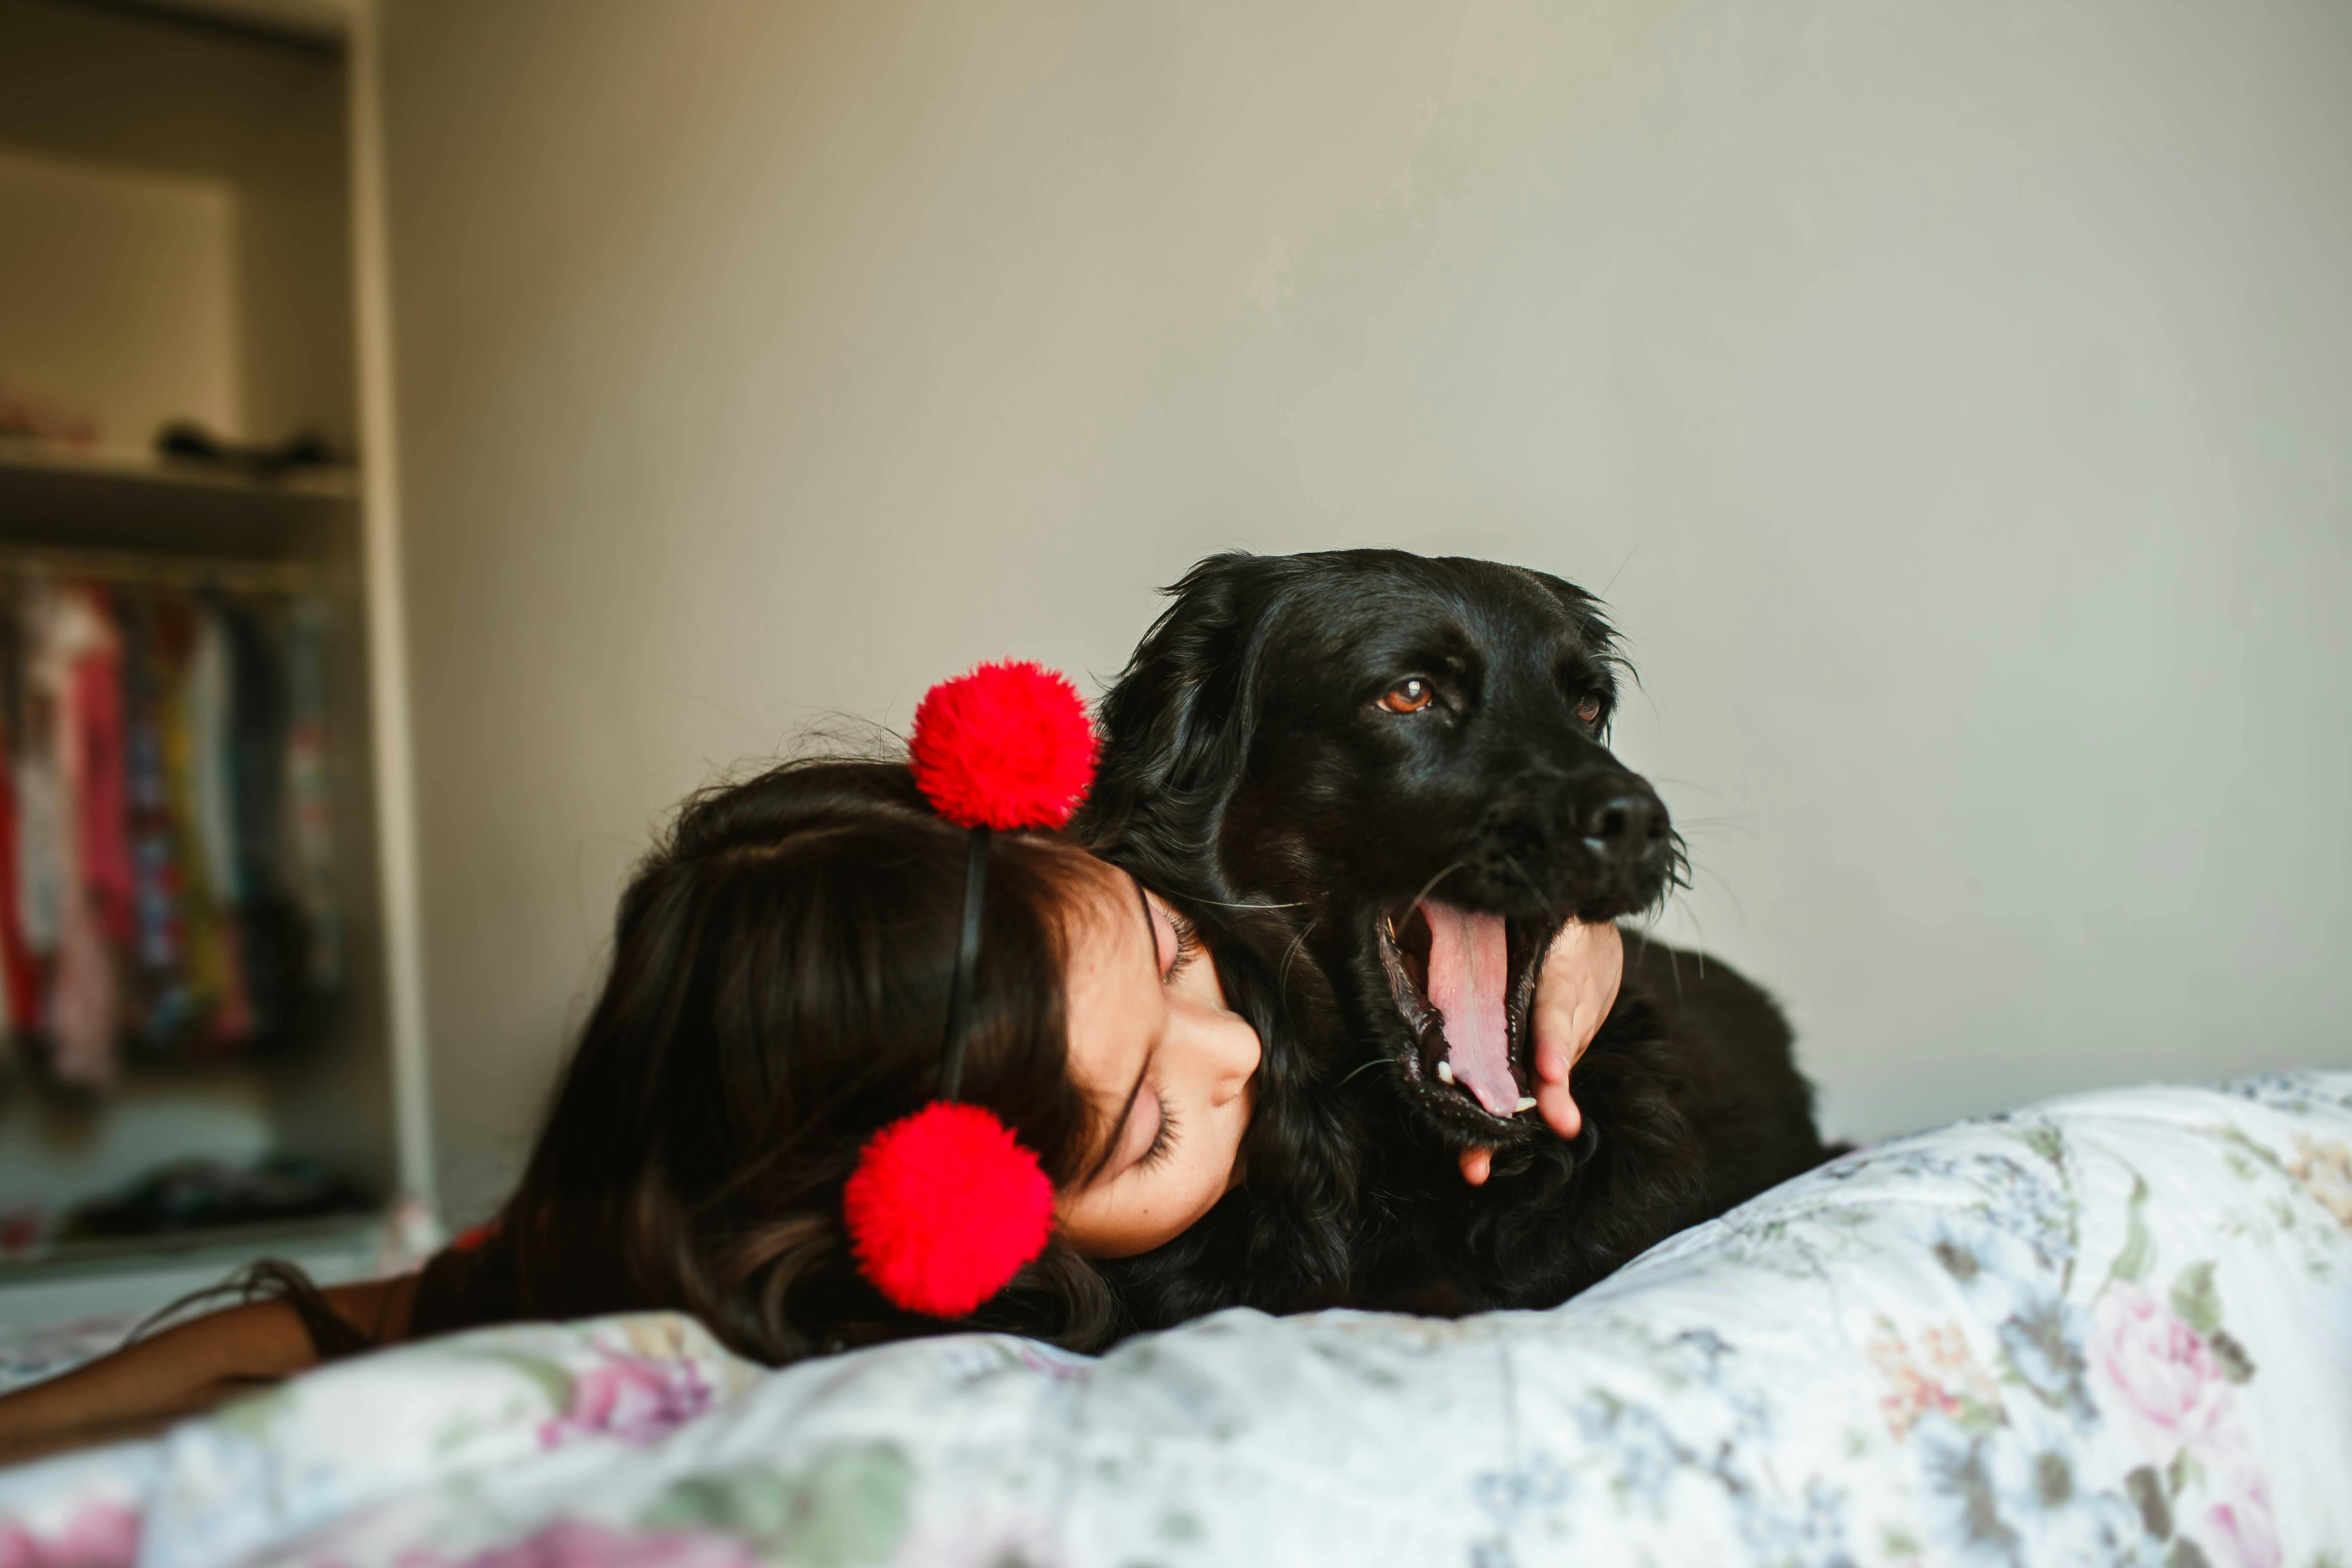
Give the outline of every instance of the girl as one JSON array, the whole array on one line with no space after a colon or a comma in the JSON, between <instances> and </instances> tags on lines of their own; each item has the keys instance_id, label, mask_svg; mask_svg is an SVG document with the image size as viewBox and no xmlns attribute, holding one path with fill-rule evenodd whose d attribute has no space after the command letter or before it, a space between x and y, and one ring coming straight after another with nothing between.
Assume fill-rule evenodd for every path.
<instances>
[{"instance_id":1,"label":"girl","mask_svg":"<svg viewBox=\"0 0 2352 1568\"><path fill-rule=\"evenodd\" d=\"M0 1459L152 1427L248 1386L362 1348L481 1324L659 1308L693 1312L735 1351L772 1364L944 1327L1012 1331L1087 1350L1107 1344L1118 1327L1096 1260L1132 1256L1175 1237L1246 1175L1239 1158L1261 1042L1223 1003L1213 962L1180 910L1055 832L971 830L924 793L919 711L917 764L843 759L800 760L691 798L621 897L608 973L518 1187L496 1217L409 1277L320 1291L288 1269L257 1271L269 1296L171 1330L0 1403ZM921 1312L884 1289L844 1205L881 1132L950 1098L994 1115L1051 1184L1040 1247L970 1310ZM1622 961L1613 927L1573 928L1548 960L1537 1006L1545 1118L1572 1135L1567 1069L1610 1009Z\"/></svg>"}]
</instances>

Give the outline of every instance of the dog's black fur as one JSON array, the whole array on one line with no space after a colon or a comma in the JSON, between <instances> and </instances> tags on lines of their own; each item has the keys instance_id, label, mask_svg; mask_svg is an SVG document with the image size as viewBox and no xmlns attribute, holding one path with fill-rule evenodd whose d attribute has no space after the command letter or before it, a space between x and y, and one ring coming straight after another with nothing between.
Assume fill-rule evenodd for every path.
<instances>
[{"instance_id":1,"label":"dog's black fur","mask_svg":"<svg viewBox=\"0 0 2352 1568\"><path fill-rule=\"evenodd\" d=\"M1103 704L1107 749L1080 826L1091 845L1196 913L1231 1003L1257 1027L1265 1045L1242 1184L1205 1219L1167 1247L1108 1269L1129 1321L1149 1328L1234 1303L1286 1311L1340 1303L1448 1312L1557 1303L1673 1231L1719 1212L1824 1158L1784 1018L1762 992L1724 966L1633 936L1620 1000L1570 1079L1586 1131L1563 1142L1530 1113L1503 1119L1432 1075L1445 1047L1441 1021L1409 981L1412 911L1422 896L1510 918L1512 1072L1532 1085L1526 1009L1544 946L1567 917L1607 921L1655 907L1682 878L1683 856L1662 802L1603 745L1623 663L1596 600L1557 577L1496 563L1382 550L1286 556L1217 555L1192 569ZM1461 1150L1494 1147L1492 1179L1475 1188L1458 1172Z\"/></svg>"}]
</instances>

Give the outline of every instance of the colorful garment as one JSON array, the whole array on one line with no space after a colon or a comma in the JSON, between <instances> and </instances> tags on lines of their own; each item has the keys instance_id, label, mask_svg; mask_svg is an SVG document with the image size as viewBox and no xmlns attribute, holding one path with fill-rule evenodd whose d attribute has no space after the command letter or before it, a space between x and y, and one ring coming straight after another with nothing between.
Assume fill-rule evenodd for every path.
<instances>
[{"instance_id":1,"label":"colorful garment","mask_svg":"<svg viewBox=\"0 0 2352 1568\"><path fill-rule=\"evenodd\" d=\"M122 839L118 642L91 594L67 586L42 595L35 619L38 636L28 661L29 679L45 698L57 807L56 955L47 1016L52 1068L61 1081L99 1089L112 1087L118 1069L120 1001L114 955L109 939L128 906L128 857Z\"/></svg>"},{"instance_id":2,"label":"colorful garment","mask_svg":"<svg viewBox=\"0 0 2352 1568\"><path fill-rule=\"evenodd\" d=\"M307 964L310 985L320 993L341 983L341 931L335 887L333 824L326 745L328 699L328 647L331 627L326 605L317 600L301 600L289 606L287 620L286 656L288 706L286 793L290 837L288 854L292 896L302 915L308 937Z\"/></svg>"},{"instance_id":3,"label":"colorful garment","mask_svg":"<svg viewBox=\"0 0 2352 1568\"><path fill-rule=\"evenodd\" d=\"M40 1024L40 974L26 934L23 917L21 859L22 827L16 784L20 715L21 681L16 679L20 644L14 594L0 594L0 1009L12 1042L32 1037Z\"/></svg>"},{"instance_id":4,"label":"colorful garment","mask_svg":"<svg viewBox=\"0 0 2352 1568\"><path fill-rule=\"evenodd\" d=\"M184 850L165 770L166 694L178 678L187 639L185 617L151 595L125 604L123 663L129 826L135 885L133 956L136 1033L149 1049L167 1054L190 1030L195 1015L184 975L182 907Z\"/></svg>"},{"instance_id":5,"label":"colorful garment","mask_svg":"<svg viewBox=\"0 0 2352 1568\"><path fill-rule=\"evenodd\" d=\"M326 767L325 609L314 603L144 587L116 590L35 577L7 579L0 595L0 1026L44 1051L60 1080L97 1089L112 1085L125 1044L145 1058L198 1062L305 1043L314 1015L304 1004L341 973Z\"/></svg>"}]
</instances>

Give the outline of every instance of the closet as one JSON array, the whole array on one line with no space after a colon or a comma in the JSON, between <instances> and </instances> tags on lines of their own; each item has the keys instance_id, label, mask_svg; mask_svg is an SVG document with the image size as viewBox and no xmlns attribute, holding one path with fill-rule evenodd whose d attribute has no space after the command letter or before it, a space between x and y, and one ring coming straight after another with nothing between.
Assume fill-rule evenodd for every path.
<instances>
[{"instance_id":1,"label":"closet","mask_svg":"<svg viewBox=\"0 0 2352 1568\"><path fill-rule=\"evenodd\" d=\"M362 402L365 268L356 268L348 18L323 0L174 5L0 0L0 1324L147 1309L258 1255L290 1258L326 1279L357 1275L431 1239L418 1079L404 1087L389 967L382 822L388 789L385 670L371 667L370 616L394 604L371 537Z\"/></svg>"}]
</instances>

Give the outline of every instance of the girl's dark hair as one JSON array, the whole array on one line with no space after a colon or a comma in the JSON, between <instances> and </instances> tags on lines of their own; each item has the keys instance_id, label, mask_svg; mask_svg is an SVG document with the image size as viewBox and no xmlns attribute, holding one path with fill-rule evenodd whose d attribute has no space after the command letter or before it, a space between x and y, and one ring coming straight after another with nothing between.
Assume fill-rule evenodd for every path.
<instances>
[{"instance_id":1,"label":"girl's dark hair","mask_svg":"<svg viewBox=\"0 0 2352 1568\"><path fill-rule=\"evenodd\" d=\"M410 1322L417 1336L486 1323L656 1308L692 1312L733 1350L770 1363L950 1326L894 1310L856 1272L840 1219L840 1193L868 1136L937 1095L969 837L931 812L904 763L814 758L691 797L619 900L609 974L566 1068L520 1184L475 1246L441 1251L424 1270ZM1063 984L1066 901L1087 864L1075 846L1047 834L1002 833L993 837L961 1095L1003 1118L1060 1186L1083 1175L1100 1139L1095 1114L1068 1075ZM1087 1349L1108 1340L1113 1309L1097 1272L1057 1238L999 1296L956 1327L996 1327Z\"/></svg>"}]
</instances>

